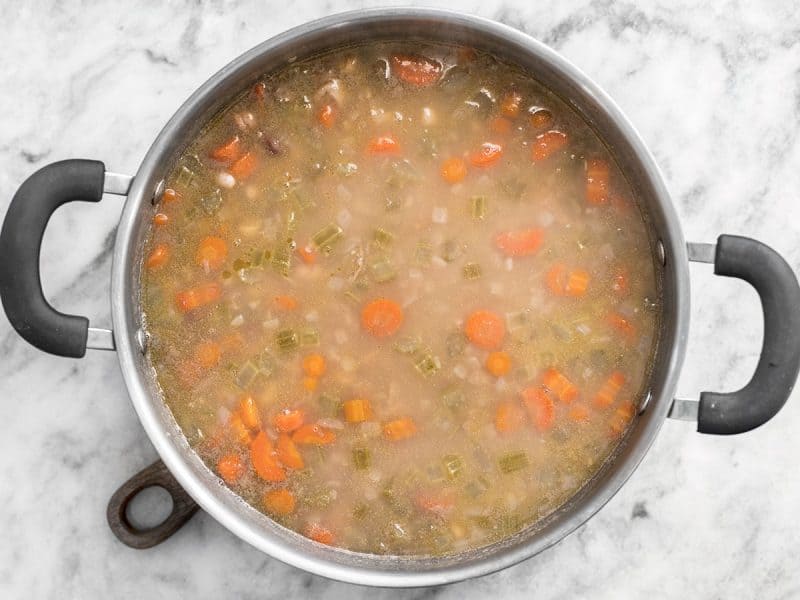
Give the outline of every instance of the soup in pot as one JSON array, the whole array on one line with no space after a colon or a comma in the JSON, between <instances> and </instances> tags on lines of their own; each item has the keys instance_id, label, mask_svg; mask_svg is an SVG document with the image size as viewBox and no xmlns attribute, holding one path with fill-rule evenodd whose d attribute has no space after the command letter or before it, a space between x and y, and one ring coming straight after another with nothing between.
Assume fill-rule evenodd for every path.
<instances>
[{"instance_id":1,"label":"soup in pot","mask_svg":"<svg viewBox=\"0 0 800 600\"><path fill-rule=\"evenodd\" d=\"M595 475L621 441L645 393L660 320L659 275L644 217L614 158L589 125L526 72L486 54L460 47L399 43L347 48L293 64L265 76L214 116L176 160L156 210L142 268L144 320L150 340L148 355L164 398L194 450L229 487L259 511L314 541L371 554L444 555L488 545L542 520L571 497Z\"/></svg>"}]
</instances>

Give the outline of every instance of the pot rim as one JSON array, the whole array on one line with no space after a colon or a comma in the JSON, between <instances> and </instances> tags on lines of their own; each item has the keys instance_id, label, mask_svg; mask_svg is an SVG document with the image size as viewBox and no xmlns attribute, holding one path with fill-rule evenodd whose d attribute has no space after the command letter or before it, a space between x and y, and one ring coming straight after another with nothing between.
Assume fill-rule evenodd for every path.
<instances>
[{"instance_id":1,"label":"pot rim","mask_svg":"<svg viewBox=\"0 0 800 600\"><path fill-rule=\"evenodd\" d=\"M207 513L236 535L272 557L318 575L350 583L388 587L416 587L450 583L498 571L530 557L550 547L584 523L609 501L638 466L666 417L670 405L685 352L689 318L689 281L686 250L681 228L658 166L636 130L609 96L585 74L552 49L520 31L488 19L447 10L427 8L380 8L336 14L300 25L274 37L245 52L204 82L180 107L158 135L141 164L127 198L119 224L114 251L111 284L111 309L121 370L133 404L143 426L161 458L181 485ZM389 22L421 19L462 27L478 35L502 38L505 44L518 46L579 86L611 120L632 149L660 208L667 235L662 235L665 253L673 270L675 308L670 325L671 346L666 349L665 372L659 397L652 398L635 440L629 440L625 458L593 491L591 501L585 502L554 527L546 527L522 544L494 548L470 561L419 570L403 569L386 562L376 568L379 558L338 549L327 549L307 540L308 544L289 543L271 528L254 526L252 516L245 518L241 500L232 493L222 502L219 491L198 476L188 445L164 426L165 405L145 381L137 336L139 326L135 319L137 297L132 285L136 249L133 245L143 205L151 202L154 175L163 170L163 159L178 133L200 103L220 85L267 52L274 51L315 32ZM338 558L349 554L349 564L343 564ZM412 565L401 558L394 562Z\"/></svg>"}]
</instances>

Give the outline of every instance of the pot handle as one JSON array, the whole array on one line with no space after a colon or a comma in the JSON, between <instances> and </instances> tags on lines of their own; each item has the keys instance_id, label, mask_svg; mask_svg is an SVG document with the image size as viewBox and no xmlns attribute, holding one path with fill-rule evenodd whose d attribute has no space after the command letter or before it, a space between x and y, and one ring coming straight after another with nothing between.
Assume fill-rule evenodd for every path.
<instances>
[{"instance_id":1,"label":"pot handle","mask_svg":"<svg viewBox=\"0 0 800 600\"><path fill-rule=\"evenodd\" d=\"M160 459L129 479L112 495L107 508L107 521L112 532L123 544L136 549L147 549L164 542L180 529L200 508L177 481ZM157 525L144 529L137 528L128 520L127 509L130 503L140 492L151 487L160 487L170 494L173 504L172 511L164 521Z\"/></svg>"},{"instance_id":2,"label":"pot handle","mask_svg":"<svg viewBox=\"0 0 800 600\"><path fill-rule=\"evenodd\" d=\"M700 401L675 400L670 412L671 417L686 419L696 417L699 432L722 435L743 433L762 425L778 413L787 400L797 379L800 368L800 287L792 269L778 253L767 245L749 238L730 235L720 235L716 244L688 244L689 259L693 261L714 263L714 274L743 279L751 284L759 294L764 318L763 344L759 360L752 378L743 388L734 392L701 392Z\"/></svg>"},{"instance_id":3,"label":"pot handle","mask_svg":"<svg viewBox=\"0 0 800 600\"><path fill-rule=\"evenodd\" d=\"M87 347L114 350L113 334L110 330L91 328L86 317L61 313L52 307L45 299L41 285L39 264L41 243L48 221L57 208L66 203L78 200L93 202L100 201L104 192L126 195L132 181L131 177L106 171L103 162L81 159L71 159L50 164L35 172L21 185L12 199L0 232L0 297L7 316L15 330L30 343L40 349L53 354L77 358L84 356Z\"/></svg>"}]
</instances>

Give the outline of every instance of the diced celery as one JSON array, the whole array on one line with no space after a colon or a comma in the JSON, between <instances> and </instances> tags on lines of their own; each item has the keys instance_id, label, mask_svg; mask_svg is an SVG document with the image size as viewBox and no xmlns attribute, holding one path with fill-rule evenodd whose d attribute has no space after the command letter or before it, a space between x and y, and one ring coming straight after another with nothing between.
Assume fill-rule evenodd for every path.
<instances>
[{"instance_id":1,"label":"diced celery","mask_svg":"<svg viewBox=\"0 0 800 600\"><path fill-rule=\"evenodd\" d=\"M419 356L415 361L415 368L425 377L429 377L435 374L440 370L441 366L439 358L427 352Z\"/></svg>"},{"instance_id":2,"label":"diced celery","mask_svg":"<svg viewBox=\"0 0 800 600\"><path fill-rule=\"evenodd\" d=\"M353 448L353 461L355 468L359 470L363 470L368 469L371 463L371 457L369 449L361 447Z\"/></svg>"},{"instance_id":3,"label":"diced celery","mask_svg":"<svg viewBox=\"0 0 800 600\"><path fill-rule=\"evenodd\" d=\"M299 344L299 337L296 331L292 329L284 329L277 332L276 337L276 344L279 350L285 352L293 350L297 348Z\"/></svg>"},{"instance_id":4,"label":"diced celery","mask_svg":"<svg viewBox=\"0 0 800 600\"><path fill-rule=\"evenodd\" d=\"M448 356L452 358L459 356L465 351L467 340L462 331L454 331L448 335L445 341L445 344Z\"/></svg>"},{"instance_id":5,"label":"diced celery","mask_svg":"<svg viewBox=\"0 0 800 600\"><path fill-rule=\"evenodd\" d=\"M454 479L458 477L462 474L464 466L463 459L458 455L452 454L444 456L443 461L443 466L445 473L449 479Z\"/></svg>"},{"instance_id":6,"label":"diced celery","mask_svg":"<svg viewBox=\"0 0 800 600\"><path fill-rule=\"evenodd\" d=\"M467 495L473 498L477 498L486 492L489 488L489 483L484 477L480 476L470 481L465 485L464 490Z\"/></svg>"},{"instance_id":7,"label":"diced celery","mask_svg":"<svg viewBox=\"0 0 800 600\"><path fill-rule=\"evenodd\" d=\"M236 377L236 384L243 389L249 388L256 378L259 372L259 370L253 363L248 361L239 368Z\"/></svg>"},{"instance_id":8,"label":"diced celery","mask_svg":"<svg viewBox=\"0 0 800 600\"><path fill-rule=\"evenodd\" d=\"M376 244L381 247L386 247L390 245L394 239L394 235L380 226L374 230L373 238Z\"/></svg>"},{"instance_id":9,"label":"diced celery","mask_svg":"<svg viewBox=\"0 0 800 600\"><path fill-rule=\"evenodd\" d=\"M462 271L465 278L469 280L474 280L480 278L482 275L482 270L479 264L475 263L466 263L463 267Z\"/></svg>"},{"instance_id":10,"label":"diced celery","mask_svg":"<svg viewBox=\"0 0 800 600\"><path fill-rule=\"evenodd\" d=\"M481 220L485 218L487 212L487 208L488 202L486 197L482 196L475 196L470 199L471 213L473 218Z\"/></svg>"},{"instance_id":11,"label":"diced celery","mask_svg":"<svg viewBox=\"0 0 800 600\"><path fill-rule=\"evenodd\" d=\"M200 199L200 205L202 209L207 215L212 216L216 214L221 207L223 201L221 192L217 189L210 193L204 194Z\"/></svg>"},{"instance_id":12,"label":"diced celery","mask_svg":"<svg viewBox=\"0 0 800 600\"><path fill-rule=\"evenodd\" d=\"M462 389L458 387L450 387L444 391L441 397L442 403L449 409L454 411L463 408L466 404L466 396Z\"/></svg>"},{"instance_id":13,"label":"diced celery","mask_svg":"<svg viewBox=\"0 0 800 600\"><path fill-rule=\"evenodd\" d=\"M527 468L529 465L528 455L523 451L517 451L502 455L498 460L498 466L503 473L507 474Z\"/></svg>"},{"instance_id":14,"label":"diced celery","mask_svg":"<svg viewBox=\"0 0 800 600\"><path fill-rule=\"evenodd\" d=\"M452 262L456 260L462 253L463 249L462 245L455 240L446 240L442 246L442 251L441 255L444 260L448 262Z\"/></svg>"},{"instance_id":15,"label":"diced celery","mask_svg":"<svg viewBox=\"0 0 800 600\"><path fill-rule=\"evenodd\" d=\"M330 223L312 236L312 243L324 254L330 254L332 251L335 244L340 241L343 236L343 231L341 227L334 223Z\"/></svg>"},{"instance_id":16,"label":"diced celery","mask_svg":"<svg viewBox=\"0 0 800 600\"><path fill-rule=\"evenodd\" d=\"M309 327L302 330L299 335L299 341L300 345L305 346L319 346L319 335L318 331L314 328Z\"/></svg>"},{"instance_id":17,"label":"diced celery","mask_svg":"<svg viewBox=\"0 0 800 600\"><path fill-rule=\"evenodd\" d=\"M402 337L393 344L393 348L399 353L407 355L413 355L419 350L421 343L418 337Z\"/></svg>"},{"instance_id":18,"label":"diced celery","mask_svg":"<svg viewBox=\"0 0 800 600\"><path fill-rule=\"evenodd\" d=\"M272 255L271 260L271 264L276 271L285 277L288 277L291 266L291 254L288 245L280 244Z\"/></svg>"}]
</instances>

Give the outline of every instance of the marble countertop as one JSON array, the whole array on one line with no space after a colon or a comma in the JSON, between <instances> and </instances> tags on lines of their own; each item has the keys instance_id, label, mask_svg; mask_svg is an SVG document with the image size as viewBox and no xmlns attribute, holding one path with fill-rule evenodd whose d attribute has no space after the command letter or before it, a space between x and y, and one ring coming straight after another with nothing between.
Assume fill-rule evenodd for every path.
<instances>
[{"instance_id":1,"label":"marble countertop","mask_svg":"<svg viewBox=\"0 0 800 600\"><path fill-rule=\"evenodd\" d=\"M800 501L796 454L800 452L800 398L797 392L774 421L749 434L729 437L702 436L689 423L669 421L630 482L596 517L553 549L496 575L443 588L400 592L355 587L312 576L263 555L201 513L169 542L148 551L129 550L112 537L104 519L108 497L123 480L155 459L155 453L130 406L114 353L90 352L83 361L46 356L24 343L0 316L0 388L6 423L0 436L0 598L322 597L339 598L507 598L734 597L787 598L800 596L800 523L795 514ZM548 43L589 74L614 97L641 132L663 170L689 240L712 242L719 233L740 233L768 241L800 271L800 14L791 1L765 3L761 8L736 1L695 3L658 0L618 3L607 1L453 1L446 6L500 20ZM180 103L213 72L256 43L306 20L372 3L345 2L268 3L253 1L138 3L138 10L107 0L85 3L44 0L31 3L2 2L3 48L0 58L0 202L3 212L19 183L40 165L68 157L98 158L114 171L134 173L149 144ZM707 266L692 266L692 323L689 348L678 391L693 398L703 389L735 390L749 378L760 348L761 316L755 293L742 282L715 278ZM41 261L46 294L60 310L89 315L94 325L110 325L108 293L111 253L121 200L110 196L98 205L71 205L58 212L46 234Z\"/></svg>"}]
</instances>

